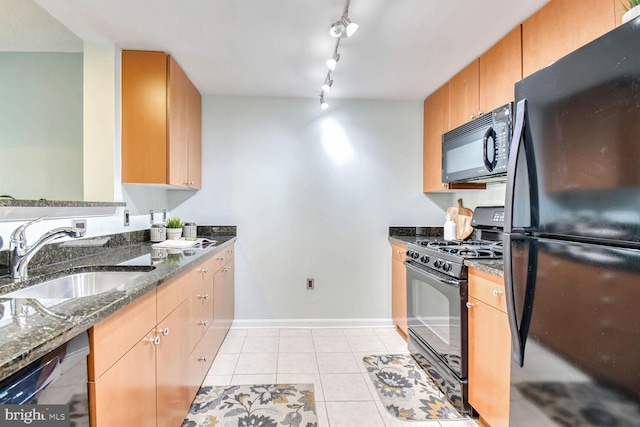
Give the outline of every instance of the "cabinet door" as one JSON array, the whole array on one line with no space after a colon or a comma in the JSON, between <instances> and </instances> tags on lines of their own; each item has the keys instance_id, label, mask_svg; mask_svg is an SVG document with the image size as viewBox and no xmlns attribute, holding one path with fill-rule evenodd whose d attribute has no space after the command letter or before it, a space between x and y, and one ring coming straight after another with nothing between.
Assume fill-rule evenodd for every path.
<instances>
[{"instance_id":1,"label":"cabinet door","mask_svg":"<svg viewBox=\"0 0 640 427\"><path fill-rule=\"evenodd\" d=\"M167 182L167 86L167 54L160 52L122 51L122 183L159 183L163 184Z\"/></svg>"},{"instance_id":2,"label":"cabinet door","mask_svg":"<svg viewBox=\"0 0 640 427\"><path fill-rule=\"evenodd\" d=\"M188 99L188 176L189 188L196 189L201 189L201 148L202 144L201 131L202 126L201 95L195 86L189 80Z\"/></svg>"},{"instance_id":3,"label":"cabinet door","mask_svg":"<svg viewBox=\"0 0 640 427\"><path fill-rule=\"evenodd\" d=\"M406 338L408 332L407 321L407 307L406 284L406 270L404 264L406 250L406 246L396 244L392 244L392 318L397 327Z\"/></svg>"},{"instance_id":4,"label":"cabinet door","mask_svg":"<svg viewBox=\"0 0 640 427\"><path fill-rule=\"evenodd\" d=\"M480 111L485 114L503 105L514 101L514 84L522 78L522 57L521 34L521 26L519 25L479 58L479 74L480 90L479 99Z\"/></svg>"},{"instance_id":5,"label":"cabinet door","mask_svg":"<svg viewBox=\"0 0 640 427\"><path fill-rule=\"evenodd\" d=\"M232 324L234 317L234 261L233 259L227 264L224 279L223 302L224 300L223 321L225 336Z\"/></svg>"},{"instance_id":6,"label":"cabinet door","mask_svg":"<svg viewBox=\"0 0 640 427\"><path fill-rule=\"evenodd\" d=\"M449 118L448 131L468 122L477 116L479 111L479 61L475 60L462 70L449 81Z\"/></svg>"},{"instance_id":7,"label":"cabinet door","mask_svg":"<svg viewBox=\"0 0 640 427\"><path fill-rule=\"evenodd\" d=\"M527 76L551 63L611 30L616 26L616 3L609 0L582 0L576 8L576 1L566 0L552 0L522 24L523 76Z\"/></svg>"},{"instance_id":8,"label":"cabinet door","mask_svg":"<svg viewBox=\"0 0 640 427\"><path fill-rule=\"evenodd\" d=\"M508 426L509 422L510 350L510 331L506 314L472 297L468 297L471 304L469 311L469 402L485 421L493 427Z\"/></svg>"},{"instance_id":9,"label":"cabinet door","mask_svg":"<svg viewBox=\"0 0 640 427\"><path fill-rule=\"evenodd\" d=\"M168 151L169 160L167 172L168 179L167 183L174 186L188 187L189 180L188 175L189 143L188 138L189 120L188 122L189 99L189 86L190 82L187 76L182 69L177 63L173 57L169 56L168 59L168 125L167 134L169 135L167 153Z\"/></svg>"},{"instance_id":10,"label":"cabinet door","mask_svg":"<svg viewBox=\"0 0 640 427\"><path fill-rule=\"evenodd\" d=\"M447 131L449 119L449 85L445 84L425 99L424 104L423 137L423 192L427 192L440 191L449 187L442 183L442 134Z\"/></svg>"},{"instance_id":11,"label":"cabinet door","mask_svg":"<svg viewBox=\"0 0 640 427\"><path fill-rule=\"evenodd\" d=\"M97 380L89 382L89 395L91 426L96 427L130 426L143 427L156 427L156 349L152 341L155 336L155 332L151 331L146 338L140 341L111 367L108 371Z\"/></svg>"},{"instance_id":12,"label":"cabinet door","mask_svg":"<svg viewBox=\"0 0 640 427\"><path fill-rule=\"evenodd\" d=\"M189 303L185 301L157 325L158 334L160 338L160 342L157 348L156 376L157 380L157 425L171 427L180 425L188 412L193 396L189 393L188 382L188 360L190 351L188 343L188 335L186 331L189 319Z\"/></svg>"}]
</instances>

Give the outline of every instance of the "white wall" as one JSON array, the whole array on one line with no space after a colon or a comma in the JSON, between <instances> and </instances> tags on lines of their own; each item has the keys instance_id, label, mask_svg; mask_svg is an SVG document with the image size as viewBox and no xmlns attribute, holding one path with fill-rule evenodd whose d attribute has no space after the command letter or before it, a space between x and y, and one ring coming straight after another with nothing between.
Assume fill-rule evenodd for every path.
<instances>
[{"instance_id":1,"label":"white wall","mask_svg":"<svg viewBox=\"0 0 640 427\"><path fill-rule=\"evenodd\" d=\"M422 102L334 100L331 109L321 112L317 99L218 97L204 96L203 101L203 189L196 193L170 192L169 198L173 205L185 201L173 211L184 219L204 223L238 225L236 258L236 319L388 319L390 315L390 246L387 239L389 225L442 225L444 213L422 193ZM315 278L315 291L304 290L307 277Z\"/></svg>"}]
</instances>

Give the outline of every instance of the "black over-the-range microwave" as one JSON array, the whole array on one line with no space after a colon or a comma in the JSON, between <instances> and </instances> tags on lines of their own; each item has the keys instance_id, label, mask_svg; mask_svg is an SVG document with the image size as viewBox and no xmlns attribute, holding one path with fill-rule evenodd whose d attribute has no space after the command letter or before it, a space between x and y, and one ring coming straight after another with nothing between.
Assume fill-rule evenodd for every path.
<instances>
[{"instance_id":1,"label":"black over-the-range microwave","mask_svg":"<svg viewBox=\"0 0 640 427\"><path fill-rule=\"evenodd\" d=\"M506 181L508 155L512 132L512 113L513 105L509 103L446 133L442 137L442 182L450 183L471 181L475 182Z\"/></svg>"}]
</instances>

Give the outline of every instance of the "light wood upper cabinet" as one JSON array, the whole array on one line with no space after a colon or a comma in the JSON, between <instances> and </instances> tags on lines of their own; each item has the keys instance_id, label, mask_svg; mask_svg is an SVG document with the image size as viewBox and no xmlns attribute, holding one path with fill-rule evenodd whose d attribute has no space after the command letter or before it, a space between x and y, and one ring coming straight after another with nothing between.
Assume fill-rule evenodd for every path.
<instances>
[{"instance_id":1,"label":"light wood upper cabinet","mask_svg":"<svg viewBox=\"0 0 640 427\"><path fill-rule=\"evenodd\" d=\"M485 184L476 184L462 183L452 184L442 183L442 134L448 131L449 119L449 84L447 83L438 89L424 100L423 141L423 192L432 192L459 189L478 189L485 188Z\"/></svg>"},{"instance_id":2,"label":"light wood upper cabinet","mask_svg":"<svg viewBox=\"0 0 640 427\"><path fill-rule=\"evenodd\" d=\"M522 78L522 57L521 34L521 25L517 27L486 52L479 59L479 110L484 113L491 111L514 100L514 84Z\"/></svg>"},{"instance_id":3,"label":"light wood upper cabinet","mask_svg":"<svg viewBox=\"0 0 640 427\"><path fill-rule=\"evenodd\" d=\"M523 76L527 76L566 55L611 30L619 23L616 19L616 1L608 0L582 0L576 8L576 1L564 0L552 0L522 24Z\"/></svg>"},{"instance_id":4,"label":"light wood upper cabinet","mask_svg":"<svg viewBox=\"0 0 640 427\"><path fill-rule=\"evenodd\" d=\"M449 81L449 117L448 130L453 129L466 123L478 116L479 108L479 60L476 59L457 74Z\"/></svg>"},{"instance_id":5,"label":"light wood upper cabinet","mask_svg":"<svg viewBox=\"0 0 640 427\"><path fill-rule=\"evenodd\" d=\"M201 96L174 58L162 52L130 51L122 51L122 183L141 183L167 185L173 188L199 189L201 185Z\"/></svg>"},{"instance_id":6,"label":"light wood upper cabinet","mask_svg":"<svg viewBox=\"0 0 640 427\"><path fill-rule=\"evenodd\" d=\"M506 310L503 279L475 269L469 269L469 306L468 310L469 366L468 376L469 390L469 402L480 415L481 419L488 425L492 427L507 427L509 423L509 412L511 351L510 332Z\"/></svg>"},{"instance_id":7,"label":"light wood upper cabinet","mask_svg":"<svg viewBox=\"0 0 640 427\"><path fill-rule=\"evenodd\" d=\"M408 333L407 318L406 274L406 270L404 265L404 261L406 252L406 245L402 245L394 242L392 245L392 317L397 329L401 332L406 339Z\"/></svg>"}]
</instances>

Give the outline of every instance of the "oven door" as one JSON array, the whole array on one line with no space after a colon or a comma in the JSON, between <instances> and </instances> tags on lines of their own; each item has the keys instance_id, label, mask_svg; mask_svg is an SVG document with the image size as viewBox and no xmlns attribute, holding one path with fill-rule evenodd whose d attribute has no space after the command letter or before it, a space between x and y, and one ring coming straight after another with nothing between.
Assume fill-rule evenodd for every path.
<instances>
[{"instance_id":1,"label":"oven door","mask_svg":"<svg viewBox=\"0 0 640 427\"><path fill-rule=\"evenodd\" d=\"M427 346L458 378L463 379L467 378L467 311L465 305L467 301L467 281L448 277L437 272L414 264L410 261L405 261L407 277L407 318L409 330L418 340L422 344Z\"/></svg>"}]
</instances>

